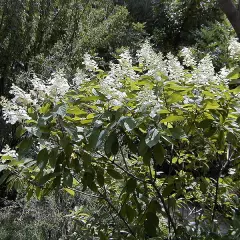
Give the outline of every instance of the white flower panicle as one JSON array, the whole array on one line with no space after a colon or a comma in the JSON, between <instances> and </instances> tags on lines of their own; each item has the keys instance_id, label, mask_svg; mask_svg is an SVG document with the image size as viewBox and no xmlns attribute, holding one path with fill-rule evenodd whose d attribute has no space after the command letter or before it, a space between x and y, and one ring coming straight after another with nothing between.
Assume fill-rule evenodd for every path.
<instances>
[{"instance_id":1,"label":"white flower panicle","mask_svg":"<svg viewBox=\"0 0 240 240\"><path fill-rule=\"evenodd\" d=\"M157 80L160 81L162 80L159 73L161 73L165 75L167 75L166 63L163 59L163 56L161 52L157 53L154 51L149 42L150 41L146 41L142 46L140 50L137 53L138 61L140 65L143 65L144 69L144 70L148 70L147 75L152 76Z\"/></svg>"},{"instance_id":2,"label":"white flower panicle","mask_svg":"<svg viewBox=\"0 0 240 240\"><path fill-rule=\"evenodd\" d=\"M166 62L167 66L168 76L170 80L176 80L178 81L183 79L184 73L184 68L180 63L176 57L175 57L170 53L168 53Z\"/></svg>"},{"instance_id":3,"label":"white flower panicle","mask_svg":"<svg viewBox=\"0 0 240 240\"><path fill-rule=\"evenodd\" d=\"M196 66L196 62L193 56L192 51L190 48L184 47L180 52L180 56L183 57L183 65L185 65L187 67L194 67Z\"/></svg>"},{"instance_id":4,"label":"white flower panicle","mask_svg":"<svg viewBox=\"0 0 240 240\"><path fill-rule=\"evenodd\" d=\"M199 85L209 85L210 82L214 83L215 81L216 83L217 76L216 78L214 67L210 55L208 55L201 59L197 66L192 73L192 78L188 80L191 81L189 82Z\"/></svg>"},{"instance_id":5,"label":"white flower panicle","mask_svg":"<svg viewBox=\"0 0 240 240\"><path fill-rule=\"evenodd\" d=\"M124 51L121 55L120 53L120 56L121 58L118 60L121 66L125 66L131 68L132 66L132 58L130 54L129 50Z\"/></svg>"},{"instance_id":6,"label":"white flower panicle","mask_svg":"<svg viewBox=\"0 0 240 240\"><path fill-rule=\"evenodd\" d=\"M91 72L95 72L98 68L98 67L97 63L93 60L90 54L86 53L84 55L84 61L82 62L85 66L85 69Z\"/></svg>"},{"instance_id":7,"label":"white flower panicle","mask_svg":"<svg viewBox=\"0 0 240 240\"><path fill-rule=\"evenodd\" d=\"M147 76L150 82L153 77L154 81L162 82L161 87L169 81L174 81L180 84L194 84L196 88L212 84L214 92L217 88L213 87L222 84L228 84L227 74L231 71L225 68L221 69L219 73L216 73L210 56L208 55L197 63L192 56L192 50L188 48L182 48L179 56L183 57L183 65L176 57L169 53L164 57L162 53L156 53L147 40L137 53L138 66L145 71L140 73L133 68L133 60L129 51L127 50L121 54L117 64L110 62L110 69L104 77L98 79L98 89L92 89L92 94L96 96L101 92L106 98L109 107L120 107L127 103L127 100L131 100L132 96L136 93L136 98L137 106L135 111L145 114L149 114L150 117L154 118L163 106L161 93L156 95L152 88L146 87L138 91L138 87L134 88L134 94L127 95L126 84L132 83L137 84L140 78ZM44 81L35 75L32 80L32 90L26 92L14 84L9 92L15 96L10 101L3 97L1 101L3 117L8 123L14 124L18 121L22 122L32 118L28 115L28 107L32 106L37 110L46 99L50 99L56 104L63 99L64 95L70 90L70 86L62 70L53 73L50 79ZM73 80L74 85L71 88L79 88L83 84L90 81L95 78L99 69L97 64L87 52L84 56L85 71L78 69ZM233 39L229 47L232 56L240 55L240 45L237 41ZM200 104L202 100L197 96L184 99L183 103L195 103ZM100 99L97 103L102 103Z\"/></svg>"},{"instance_id":8,"label":"white flower panicle","mask_svg":"<svg viewBox=\"0 0 240 240\"><path fill-rule=\"evenodd\" d=\"M3 118L6 122L7 123L14 124L17 122L23 122L23 121L31 119L29 115L27 113L27 108L26 106L24 107L20 105L14 100L8 101L6 98L2 97L0 103L2 107L3 114Z\"/></svg>"},{"instance_id":9,"label":"white flower panicle","mask_svg":"<svg viewBox=\"0 0 240 240\"><path fill-rule=\"evenodd\" d=\"M14 84L11 86L11 90L8 92L14 96L14 99L13 97L12 102L23 105L27 105L31 103L33 103L33 101L30 94L28 94L20 88Z\"/></svg>"},{"instance_id":10,"label":"white flower panicle","mask_svg":"<svg viewBox=\"0 0 240 240\"><path fill-rule=\"evenodd\" d=\"M100 84L100 92L105 95L108 100L109 100L109 104L112 106L122 106L124 102L126 97L126 93L122 90L123 85L113 73L112 73L100 81L99 86Z\"/></svg>"},{"instance_id":11,"label":"white flower panicle","mask_svg":"<svg viewBox=\"0 0 240 240\"><path fill-rule=\"evenodd\" d=\"M73 82L74 86L79 87L84 83L89 82L90 80L90 79L87 75L83 70L78 68L75 75L73 79Z\"/></svg>"},{"instance_id":12,"label":"white flower panicle","mask_svg":"<svg viewBox=\"0 0 240 240\"><path fill-rule=\"evenodd\" d=\"M4 157L2 156L8 156L13 158L17 158L18 156L17 152L9 147L9 145L5 145L5 146L2 150L0 154L0 156Z\"/></svg>"},{"instance_id":13,"label":"white flower panicle","mask_svg":"<svg viewBox=\"0 0 240 240\"><path fill-rule=\"evenodd\" d=\"M145 88L138 92L136 99L137 103L137 107L135 111L135 112L139 112L143 113L146 112L150 112L150 117L155 117L162 106L162 101L155 95L153 90L147 87L145 87Z\"/></svg>"},{"instance_id":14,"label":"white flower panicle","mask_svg":"<svg viewBox=\"0 0 240 240\"><path fill-rule=\"evenodd\" d=\"M225 68L227 67L222 67L224 68L220 69L219 73L217 75L217 79L216 83L220 84L221 83L225 84L226 86L229 82L229 79L227 77L233 69L232 70L230 69Z\"/></svg>"},{"instance_id":15,"label":"white flower panicle","mask_svg":"<svg viewBox=\"0 0 240 240\"><path fill-rule=\"evenodd\" d=\"M68 90L69 92L70 87L68 83L68 81L64 76L64 74L62 70L59 71L54 73L53 73L51 78L50 80L50 84L47 89L48 95L51 96L51 95L57 97L61 98Z\"/></svg>"},{"instance_id":16,"label":"white flower panicle","mask_svg":"<svg viewBox=\"0 0 240 240\"><path fill-rule=\"evenodd\" d=\"M228 48L230 57L234 59L238 59L240 56L240 43L239 43L237 38L232 38L229 43L229 47Z\"/></svg>"}]
</instances>

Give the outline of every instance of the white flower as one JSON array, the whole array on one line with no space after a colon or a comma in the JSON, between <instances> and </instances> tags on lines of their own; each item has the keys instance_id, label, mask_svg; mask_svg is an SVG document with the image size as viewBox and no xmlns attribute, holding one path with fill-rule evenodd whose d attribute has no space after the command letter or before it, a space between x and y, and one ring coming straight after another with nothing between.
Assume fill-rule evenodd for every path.
<instances>
[{"instance_id":1,"label":"white flower","mask_svg":"<svg viewBox=\"0 0 240 240\"><path fill-rule=\"evenodd\" d=\"M229 47L228 48L230 57L234 59L235 59L239 58L240 54L240 43L239 43L237 38L232 38L229 43Z\"/></svg>"},{"instance_id":2,"label":"white flower","mask_svg":"<svg viewBox=\"0 0 240 240\"><path fill-rule=\"evenodd\" d=\"M184 47L180 52L180 56L183 57L183 64L188 67L191 67L196 65L196 61L194 59L191 49L190 49L186 47Z\"/></svg>"},{"instance_id":3,"label":"white flower","mask_svg":"<svg viewBox=\"0 0 240 240\"><path fill-rule=\"evenodd\" d=\"M94 71L95 71L99 68L98 67L97 63L93 60L92 59L90 54L86 53L84 55L84 59L83 64L85 65L85 69L91 72Z\"/></svg>"},{"instance_id":4,"label":"white flower","mask_svg":"<svg viewBox=\"0 0 240 240\"><path fill-rule=\"evenodd\" d=\"M160 53L156 53L152 48L148 40L142 46L140 50L137 53L139 64L144 66L145 70L149 70L148 71L146 75L153 76L156 80L161 81L162 79L159 73L161 73L165 75L167 75L166 63L163 59L163 56L161 52Z\"/></svg>"},{"instance_id":5,"label":"white flower","mask_svg":"<svg viewBox=\"0 0 240 240\"><path fill-rule=\"evenodd\" d=\"M134 111L144 113L149 113L150 111L150 117L154 118L157 114L159 110L160 110L162 105L162 101L159 99L157 97L152 90L146 87L145 88L138 92L136 99L137 103L137 109Z\"/></svg>"},{"instance_id":6,"label":"white flower","mask_svg":"<svg viewBox=\"0 0 240 240\"><path fill-rule=\"evenodd\" d=\"M167 57L166 63L167 65L168 75L170 80L182 80L182 79L184 75L184 68L180 63L176 57L175 57L170 53L168 53L166 57Z\"/></svg>"},{"instance_id":7,"label":"white flower","mask_svg":"<svg viewBox=\"0 0 240 240\"><path fill-rule=\"evenodd\" d=\"M17 152L9 147L9 145L5 145L5 146L2 150L0 156L4 157L2 156L8 156L13 158L17 158L18 156Z\"/></svg>"},{"instance_id":8,"label":"white flower","mask_svg":"<svg viewBox=\"0 0 240 240\"><path fill-rule=\"evenodd\" d=\"M28 94L20 88L14 84L11 87L11 91L10 89L9 93L14 95L14 99L13 97L12 102L17 103L15 104L27 105L31 103L33 103L33 101L30 94Z\"/></svg>"},{"instance_id":9,"label":"white flower","mask_svg":"<svg viewBox=\"0 0 240 240\"><path fill-rule=\"evenodd\" d=\"M189 82L199 85L209 85L210 82L216 82L217 76L216 78L214 67L210 55L206 55L198 64L197 67L192 73L192 78L188 80L191 81Z\"/></svg>"},{"instance_id":10,"label":"white flower","mask_svg":"<svg viewBox=\"0 0 240 240\"><path fill-rule=\"evenodd\" d=\"M64 75L63 70L58 70L58 71L52 74L51 78L46 81L42 80L35 76L34 77L31 82L32 82L33 86L33 90L30 91L32 97L36 98L37 103L38 102L42 102L46 99L46 95L50 97L53 97L57 101L63 97L68 90L69 92L70 87L67 80Z\"/></svg>"},{"instance_id":11,"label":"white flower","mask_svg":"<svg viewBox=\"0 0 240 240\"><path fill-rule=\"evenodd\" d=\"M2 97L0 102L2 106L3 115L3 119L7 121L5 122L12 124L12 125L16 123L16 122L20 122L31 119L27 113L26 108L15 103L16 102L8 101L6 98Z\"/></svg>"},{"instance_id":12,"label":"white flower","mask_svg":"<svg viewBox=\"0 0 240 240\"><path fill-rule=\"evenodd\" d=\"M222 83L226 85L229 83L229 79L227 77L231 71L232 70L225 68L227 67L222 67L224 68L220 69L219 73L217 75L217 80L216 84L218 84Z\"/></svg>"},{"instance_id":13,"label":"white flower","mask_svg":"<svg viewBox=\"0 0 240 240\"><path fill-rule=\"evenodd\" d=\"M63 96L70 88L69 83L68 85L68 81L64 76L64 74L61 70L52 74L52 78L50 80L50 84L51 84L48 88L49 95Z\"/></svg>"},{"instance_id":14,"label":"white flower","mask_svg":"<svg viewBox=\"0 0 240 240\"><path fill-rule=\"evenodd\" d=\"M78 68L76 73L73 79L73 82L76 87L78 87L83 84L83 83L88 82L90 81L90 77L89 79L85 72L84 71Z\"/></svg>"},{"instance_id":15,"label":"white flower","mask_svg":"<svg viewBox=\"0 0 240 240\"><path fill-rule=\"evenodd\" d=\"M127 50L125 51L121 54L120 55L121 58L118 60L121 66L132 67L132 58L129 51Z\"/></svg>"}]
</instances>

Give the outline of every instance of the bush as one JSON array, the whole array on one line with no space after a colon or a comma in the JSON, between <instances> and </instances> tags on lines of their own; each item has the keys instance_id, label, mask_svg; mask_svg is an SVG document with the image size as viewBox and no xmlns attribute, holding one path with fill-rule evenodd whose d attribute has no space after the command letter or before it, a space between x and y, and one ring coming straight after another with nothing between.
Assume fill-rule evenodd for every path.
<instances>
[{"instance_id":1,"label":"bush","mask_svg":"<svg viewBox=\"0 0 240 240\"><path fill-rule=\"evenodd\" d=\"M15 96L11 101L2 100L4 118L11 124L19 123L17 134L22 141L17 147L17 151L7 148L3 151L1 169L5 171L5 178L14 185L21 187L17 183L21 181L29 199L34 196L40 199L54 190L63 190L74 196L77 193L96 199L99 206L98 211L85 213L83 207L70 214L79 224L79 232L102 239L213 239L221 238L230 228L232 215L237 215L239 204L237 188L239 181L239 94L239 88L229 89L229 80L239 77L239 68L232 73L224 67L220 72L215 72L210 56L206 56L198 62L193 59L190 50L185 48L180 52L181 62L170 53L165 56L152 50L150 44L146 41L136 55L138 64L134 67L128 50L121 54L118 63L110 63L110 70L106 72L101 69L88 53L84 55L85 70L79 70L71 81L66 80L63 71L54 73L47 82L36 77L31 80L32 90L27 93L13 84L11 93ZM226 231L220 230L223 225Z\"/></svg>"}]
</instances>

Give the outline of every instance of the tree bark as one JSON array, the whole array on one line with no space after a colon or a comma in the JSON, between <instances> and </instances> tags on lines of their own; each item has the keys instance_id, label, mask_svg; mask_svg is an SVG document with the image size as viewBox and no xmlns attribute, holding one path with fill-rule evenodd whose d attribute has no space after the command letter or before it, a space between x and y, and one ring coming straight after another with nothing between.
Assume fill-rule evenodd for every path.
<instances>
[{"instance_id":1,"label":"tree bark","mask_svg":"<svg viewBox=\"0 0 240 240\"><path fill-rule=\"evenodd\" d=\"M238 38L240 42L240 14L239 5L238 8L232 0L218 0L219 4L219 5L221 9L226 15L228 19L233 27L238 37Z\"/></svg>"}]
</instances>

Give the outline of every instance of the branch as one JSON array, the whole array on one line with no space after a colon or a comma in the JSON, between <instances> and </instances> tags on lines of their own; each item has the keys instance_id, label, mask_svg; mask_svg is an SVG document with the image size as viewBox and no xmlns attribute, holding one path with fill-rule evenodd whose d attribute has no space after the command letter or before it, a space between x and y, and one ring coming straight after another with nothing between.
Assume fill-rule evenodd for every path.
<instances>
[{"instance_id":1,"label":"branch","mask_svg":"<svg viewBox=\"0 0 240 240\"><path fill-rule=\"evenodd\" d=\"M128 229L132 236L136 239L137 239L133 231L125 219L115 206L114 206L110 200L106 195L106 191L105 189L105 193L104 195L99 192L99 193L102 197L108 204L119 217L123 222Z\"/></svg>"},{"instance_id":2,"label":"branch","mask_svg":"<svg viewBox=\"0 0 240 240\"><path fill-rule=\"evenodd\" d=\"M152 182L152 185L156 192L159 198L163 205L164 209L164 210L168 218L168 219L172 226L175 234L177 237L177 229L172 217L168 208L165 202L164 198L159 190L156 185L155 182Z\"/></svg>"},{"instance_id":3,"label":"branch","mask_svg":"<svg viewBox=\"0 0 240 240\"><path fill-rule=\"evenodd\" d=\"M231 24L235 31L240 41L240 16L239 5L237 9L237 7L232 0L218 0L219 5L221 9L226 15Z\"/></svg>"}]
</instances>

